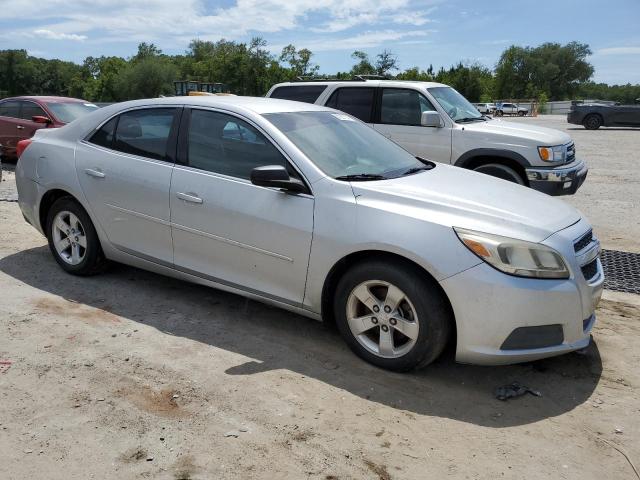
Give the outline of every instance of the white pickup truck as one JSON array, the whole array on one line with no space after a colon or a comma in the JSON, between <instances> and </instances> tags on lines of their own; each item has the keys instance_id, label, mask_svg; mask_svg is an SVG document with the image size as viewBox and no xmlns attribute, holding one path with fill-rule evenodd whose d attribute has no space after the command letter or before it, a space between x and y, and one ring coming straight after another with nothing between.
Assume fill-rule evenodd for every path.
<instances>
[{"instance_id":1,"label":"white pickup truck","mask_svg":"<svg viewBox=\"0 0 640 480\"><path fill-rule=\"evenodd\" d=\"M357 80L347 81L321 81L281 83L273 86L266 96L328 106L345 112L365 122L416 156L477 171L527 186L552 195L574 194L585 180L588 170L584 162L576 158L574 143L566 133L557 130L489 118L483 115L457 91L446 85L437 83L387 80Z\"/></svg>"}]
</instances>

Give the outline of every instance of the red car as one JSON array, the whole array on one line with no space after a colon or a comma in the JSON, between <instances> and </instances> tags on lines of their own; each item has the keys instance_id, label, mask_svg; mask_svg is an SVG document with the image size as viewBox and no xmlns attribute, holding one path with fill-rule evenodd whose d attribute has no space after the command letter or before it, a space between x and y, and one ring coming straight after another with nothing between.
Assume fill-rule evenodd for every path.
<instances>
[{"instance_id":1,"label":"red car","mask_svg":"<svg viewBox=\"0 0 640 480\"><path fill-rule=\"evenodd\" d=\"M0 154L6 158L17 158L16 147L20 140L31 138L37 129L44 128L60 127L87 113L96 110L97 106L84 100L64 97L46 96L23 96L4 99L0 100Z\"/></svg>"}]
</instances>

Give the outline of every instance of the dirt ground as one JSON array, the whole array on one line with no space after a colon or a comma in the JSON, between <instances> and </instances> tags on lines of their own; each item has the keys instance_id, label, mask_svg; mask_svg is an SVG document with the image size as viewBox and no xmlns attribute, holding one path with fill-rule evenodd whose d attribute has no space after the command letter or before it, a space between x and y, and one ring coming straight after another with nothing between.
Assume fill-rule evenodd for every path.
<instances>
[{"instance_id":1,"label":"dirt ground","mask_svg":"<svg viewBox=\"0 0 640 480\"><path fill-rule=\"evenodd\" d=\"M591 346L584 351L529 364L504 367L478 367L455 364L450 353L425 370L409 374L386 373L361 361L348 350L337 333L317 322L226 293L115 264L106 275L82 279L64 274L51 257L43 237L23 221L16 203L0 201L0 363L0 380L0 479L33 479L341 479L638 479L632 464L640 467L640 296L605 292ZM605 230L605 247L640 251L640 243L605 214L597 229ZM572 202L586 201L609 181L601 160L593 159L589 181ZM494 399L494 388L516 380L542 393L542 397L526 396L504 402ZM629 218L628 205L640 195L637 183L610 190L609 203ZM5 172L0 192L12 189L13 172ZM579 150L586 150L584 138L573 132ZM596 206L584 212L600 220Z\"/></svg>"}]
</instances>

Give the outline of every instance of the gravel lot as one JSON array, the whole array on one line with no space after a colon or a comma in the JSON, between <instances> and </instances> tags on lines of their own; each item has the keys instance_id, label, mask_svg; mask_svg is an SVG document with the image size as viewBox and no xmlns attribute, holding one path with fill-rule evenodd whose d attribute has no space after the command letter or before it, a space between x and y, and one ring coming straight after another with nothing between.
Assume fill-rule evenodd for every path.
<instances>
[{"instance_id":1,"label":"gravel lot","mask_svg":"<svg viewBox=\"0 0 640 480\"><path fill-rule=\"evenodd\" d=\"M591 346L585 351L530 364L504 367L475 367L454 364L450 353L424 371L404 375L385 372L362 362L347 349L336 332L316 322L230 294L118 265L102 276L81 279L64 274L51 257L44 239L22 220L17 203L0 201L0 363L0 388L0 479L205 479L220 478L257 479L413 479L436 478L494 479L638 479L631 463L640 464L640 296L605 292ZM593 221L605 247L638 252L640 177L634 165L640 143L640 131L608 130L592 132L569 130L591 167L587 182L575 197L568 199ZM526 396L501 403L493 397L493 389L516 380L541 392L543 397ZM567 128L561 117L515 120ZM12 171L5 171L0 198L15 191Z\"/></svg>"}]
</instances>

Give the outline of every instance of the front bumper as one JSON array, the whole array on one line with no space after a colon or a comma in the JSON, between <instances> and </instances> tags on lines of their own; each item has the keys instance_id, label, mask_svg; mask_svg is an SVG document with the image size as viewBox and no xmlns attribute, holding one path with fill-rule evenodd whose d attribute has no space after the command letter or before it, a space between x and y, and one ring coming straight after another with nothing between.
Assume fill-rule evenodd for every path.
<instances>
[{"instance_id":1,"label":"front bumper","mask_svg":"<svg viewBox=\"0 0 640 480\"><path fill-rule=\"evenodd\" d=\"M590 344L590 334L595 322L595 310L602 294L604 279L601 263L597 260L598 273L587 281L579 268L584 256L577 256L573 249L574 240L590 228L583 220L576 224L553 235L543 242L561 253L568 263L571 271L570 278L558 280L544 279L533 279L511 276L501 272L484 263L471 268L440 282L451 303L456 321L457 335L456 360L460 362L484 365L498 365L530 361L557 355L584 348ZM553 331L561 328L561 335L540 335L545 329ZM515 331L518 342L512 342Z\"/></svg>"},{"instance_id":2,"label":"front bumper","mask_svg":"<svg viewBox=\"0 0 640 480\"><path fill-rule=\"evenodd\" d=\"M588 168L585 162L581 160L576 160L568 164L556 167L533 167L525 169L530 188L534 189L553 196L566 195L574 194L584 182L588 173Z\"/></svg>"}]
</instances>

